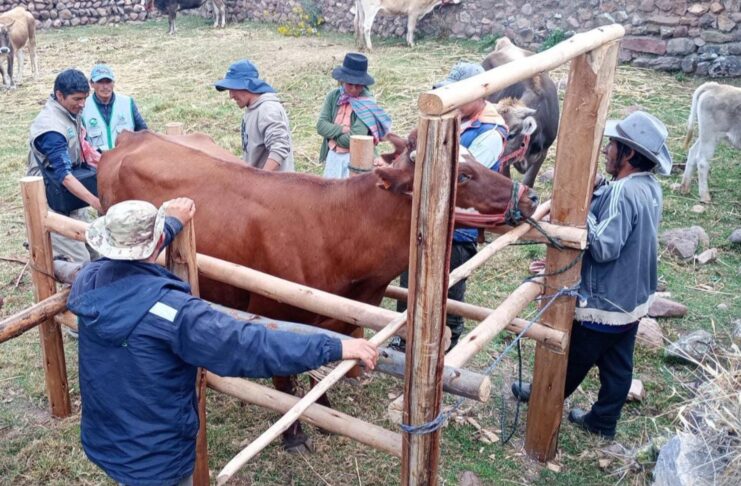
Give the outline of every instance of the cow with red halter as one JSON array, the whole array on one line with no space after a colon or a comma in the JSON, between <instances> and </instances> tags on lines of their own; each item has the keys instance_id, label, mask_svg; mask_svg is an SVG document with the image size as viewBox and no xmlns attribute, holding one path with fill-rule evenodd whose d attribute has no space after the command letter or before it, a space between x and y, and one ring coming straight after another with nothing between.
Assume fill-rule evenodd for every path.
<instances>
[{"instance_id":1,"label":"cow with red halter","mask_svg":"<svg viewBox=\"0 0 741 486\"><path fill-rule=\"evenodd\" d=\"M199 209L195 217L198 252L259 270L278 277L367 303L379 305L388 284L406 268L408 261L414 172L408 148L400 140L395 165L347 179L329 180L306 174L265 172L245 166L239 158L218 147L205 135L173 137L144 132L120 134L116 148L104 154L99 165L98 186L104 207L129 199L147 200L158 206L173 197L186 196L194 200ZM359 328L351 324L332 319L202 277L200 283L201 297L235 308L278 319L306 323L350 335ZM456 204L486 214L503 214L511 205L514 185L511 180L474 162L459 163ZM308 440L298 422L283 435L286 448L301 449ZM529 216L538 204L534 193L529 190L516 192L516 203L522 216ZM288 393L294 392L294 381L288 377L274 377L275 388Z\"/></svg>"}]
</instances>

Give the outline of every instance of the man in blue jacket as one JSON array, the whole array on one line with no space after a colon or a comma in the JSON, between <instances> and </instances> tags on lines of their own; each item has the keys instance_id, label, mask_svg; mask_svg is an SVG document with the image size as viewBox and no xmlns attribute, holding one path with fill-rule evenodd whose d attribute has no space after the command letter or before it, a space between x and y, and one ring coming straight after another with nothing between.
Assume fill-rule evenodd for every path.
<instances>
[{"instance_id":1,"label":"man in blue jacket","mask_svg":"<svg viewBox=\"0 0 741 486\"><path fill-rule=\"evenodd\" d=\"M128 486L165 486L190 484L195 461L195 448L198 420L195 384L197 367L203 367L223 376L269 377L275 375L292 375L342 359L359 359L371 370L378 357L376 347L362 339L342 341L320 334L309 336L269 330L261 326L245 324L213 309L204 301L191 295L189 285L155 263L158 254L194 215L195 207L191 199L181 198L167 202L159 210L145 201L126 201L113 206L87 230L87 242L104 257L85 266L73 284L67 307L79 317L79 378L82 403L81 440L87 456L113 479Z\"/></svg>"},{"instance_id":2,"label":"man in blue jacket","mask_svg":"<svg viewBox=\"0 0 741 486\"><path fill-rule=\"evenodd\" d=\"M597 400L589 412L575 407L569 412L569 421L590 432L609 438L615 437L617 423L629 391L632 379L634 345L640 319L646 315L655 295L657 285L658 229L662 212L662 190L653 172L669 176L672 162L666 143L668 132L663 123L648 113L637 111L620 121L608 121L604 134L609 140L603 151L606 161L606 170L614 181L595 190L587 219L588 229L588 249L584 252L579 294L570 341L564 396L569 397L579 386L594 365L599 368L600 388ZM515 382L512 386L513 394L522 401L528 401L530 394L530 384Z\"/></svg>"}]
</instances>

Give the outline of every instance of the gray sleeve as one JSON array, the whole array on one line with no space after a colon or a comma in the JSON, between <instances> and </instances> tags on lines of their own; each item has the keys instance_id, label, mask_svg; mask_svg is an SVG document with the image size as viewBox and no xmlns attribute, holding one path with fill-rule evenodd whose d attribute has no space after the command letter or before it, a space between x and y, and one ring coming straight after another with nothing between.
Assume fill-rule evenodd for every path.
<instances>
[{"instance_id":1,"label":"gray sleeve","mask_svg":"<svg viewBox=\"0 0 741 486\"><path fill-rule=\"evenodd\" d=\"M633 229L633 220L635 212L632 206L627 199L624 184L614 184L611 188L608 199L596 215L590 212L588 219L588 250L596 262L606 262L616 260L620 255L621 251Z\"/></svg>"},{"instance_id":2,"label":"gray sleeve","mask_svg":"<svg viewBox=\"0 0 741 486\"><path fill-rule=\"evenodd\" d=\"M261 108L258 124L258 128L263 135L264 142L269 152L269 158L278 162L282 165L291 152L291 139L287 116L282 106L277 103L265 103Z\"/></svg>"}]
</instances>

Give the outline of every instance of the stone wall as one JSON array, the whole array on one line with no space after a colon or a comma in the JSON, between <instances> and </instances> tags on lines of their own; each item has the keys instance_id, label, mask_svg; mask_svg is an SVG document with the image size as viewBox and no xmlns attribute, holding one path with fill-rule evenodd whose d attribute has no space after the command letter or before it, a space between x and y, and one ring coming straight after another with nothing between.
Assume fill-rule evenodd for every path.
<instances>
[{"instance_id":1,"label":"stone wall","mask_svg":"<svg viewBox=\"0 0 741 486\"><path fill-rule=\"evenodd\" d=\"M116 23L130 21L142 21L146 19L147 13L139 0L4 0L0 0L0 13L9 10L15 6L22 5L33 14L37 22L37 28L55 28L80 25Z\"/></svg>"},{"instance_id":2,"label":"stone wall","mask_svg":"<svg viewBox=\"0 0 741 486\"><path fill-rule=\"evenodd\" d=\"M437 7L417 24L416 35L441 38L466 38L477 40L504 35L513 39L516 44L537 50L543 42L560 32L567 36L599 26L617 22L625 26L627 33L621 53L621 60L640 67L713 76L741 76L741 0L717 0L703 1L679 0L462 0L460 4ZM327 28L345 33L353 32L354 0L227 0L227 21L240 21L247 19L280 23L298 22L301 9L319 12ZM374 24L373 37L403 36L406 31L406 18L379 13Z\"/></svg>"},{"instance_id":3,"label":"stone wall","mask_svg":"<svg viewBox=\"0 0 741 486\"><path fill-rule=\"evenodd\" d=\"M640 67L671 71L680 71L716 77L741 75L741 0L461 0L461 4L436 7L433 12L419 21L415 35L440 38L466 38L478 40L507 35L520 45L536 51L543 42L560 35L565 37L603 25L618 22L625 26L627 33L622 45L621 60ZM228 22L249 20L298 25L306 14L322 17L324 28L346 33L353 32L354 0L226 0ZM143 20L148 16L138 0L0 0L0 13L18 4L26 5L42 28ZM373 28L373 37L403 36L406 31L406 18L379 13ZM201 15L210 16L210 4L200 10Z\"/></svg>"}]
</instances>

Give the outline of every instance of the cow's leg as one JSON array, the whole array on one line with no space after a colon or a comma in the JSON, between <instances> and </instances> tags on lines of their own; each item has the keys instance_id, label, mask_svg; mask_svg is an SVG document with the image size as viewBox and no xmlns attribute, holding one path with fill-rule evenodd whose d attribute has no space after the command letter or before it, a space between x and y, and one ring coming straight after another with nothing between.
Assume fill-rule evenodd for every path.
<instances>
[{"instance_id":1,"label":"cow's leg","mask_svg":"<svg viewBox=\"0 0 741 486\"><path fill-rule=\"evenodd\" d=\"M0 72L2 75L2 81L5 88L10 88L10 82L5 64L6 63L3 63L1 57L0 60ZM10 55L9 53L8 56Z\"/></svg>"},{"instance_id":2,"label":"cow's leg","mask_svg":"<svg viewBox=\"0 0 741 486\"><path fill-rule=\"evenodd\" d=\"M365 17L363 23L363 31L365 47L368 51L372 50L371 33L372 27L375 17L380 9L380 8L374 6L365 12Z\"/></svg>"},{"instance_id":3,"label":"cow's leg","mask_svg":"<svg viewBox=\"0 0 741 486\"><path fill-rule=\"evenodd\" d=\"M5 85L11 89L15 89L14 72L14 67L15 59L16 55L13 49L7 54L7 75L10 83Z\"/></svg>"},{"instance_id":4,"label":"cow's leg","mask_svg":"<svg viewBox=\"0 0 741 486\"><path fill-rule=\"evenodd\" d=\"M701 202L706 204L711 202L711 198L708 187L708 177L711 159L713 157L717 140L712 140L708 141L700 139L703 142L698 151L697 168L698 172L699 192Z\"/></svg>"},{"instance_id":5,"label":"cow's leg","mask_svg":"<svg viewBox=\"0 0 741 486\"><path fill-rule=\"evenodd\" d=\"M547 155L547 151L543 151L535 156L537 157L534 161L529 163L529 166L525 173L523 180L523 184L533 189L537 175Z\"/></svg>"},{"instance_id":6,"label":"cow's leg","mask_svg":"<svg viewBox=\"0 0 741 486\"><path fill-rule=\"evenodd\" d=\"M300 421L295 421L283 434L283 445L286 451L291 452L314 452L310 438L303 432ZM295 385L295 376L289 377L273 377L273 382L276 389L284 393L295 395L296 388Z\"/></svg>"},{"instance_id":7,"label":"cow's leg","mask_svg":"<svg viewBox=\"0 0 741 486\"><path fill-rule=\"evenodd\" d=\"M38 78L39 71L36 53L35 31L35 27L34 30L30 31L29 34L28 44L33 76L34 79Z\"/></svg>"},{"instance_id":8,"label":"cow's leg","mask_svg":"<svg viewBox=\"0 0 741 486\"><path fill-rule=\"evenodd\" d=\"M220 25L221 28L225 28L226 20L226 5L224 1L220 2L222 3L219 9L220 13L221 20Z\"/></svg>"},{"instance_id":9,"label":"cow's leg","mask_svg":"<svg viewBox=\"0 0 741 486\"><path fill-rule=\"evenodd\" d=\"M364 42L363 31L364 18L365 18L362 2L358 0L356 0L356 11L354 19L355 41L357 48L361 50L366 47Z\"/></svg>"},{"instance_id":10,"label":"cow's leg","mask_svg":"<svg viewBox=\"0 0 741 486\"><path fill-rule=\"evenodd\" d=\"M414 32L416 27L417 19L417 15L413 13L408 14L407 26L406 41L409 46L412 47L414 46Z\"/></svg>"},{"instance_id":11,"label":"cow's leg","mask_svg":"<svg viewBox=\"0 0 741 486\"><path fill-rule=\"evenodd\" d=\"M700 149L700 139L698 138L689 151L686 162L682 180L680 187L680 193L686 194L690 192L690 189L693 175L695 170Z\"/></svg>"},{"instance_id":12,"label":"cow's leg","mask_svg":"<svg viewBox=\"0 0 741 486\"><path fill-rule=\"evenodd\" d=\"M25 61L24 57L23 48L17 49L17 56L18 64L16 70L15 80L15 84L18 85L22 84L23 73L24 61Z\"/></svg>"},{"instance_id":13,"label":"cow's leg","mask_svg":"<svg viewBox=\"0 0 741 486\"><path fill-rule=\"evenodd\" d=\"M176 33L175 20L176 19L177 5L175 5L173 9L172 6L168 11L168 21L169 25L168 34L173 35Z\"/></svg>"}]
</instances>

